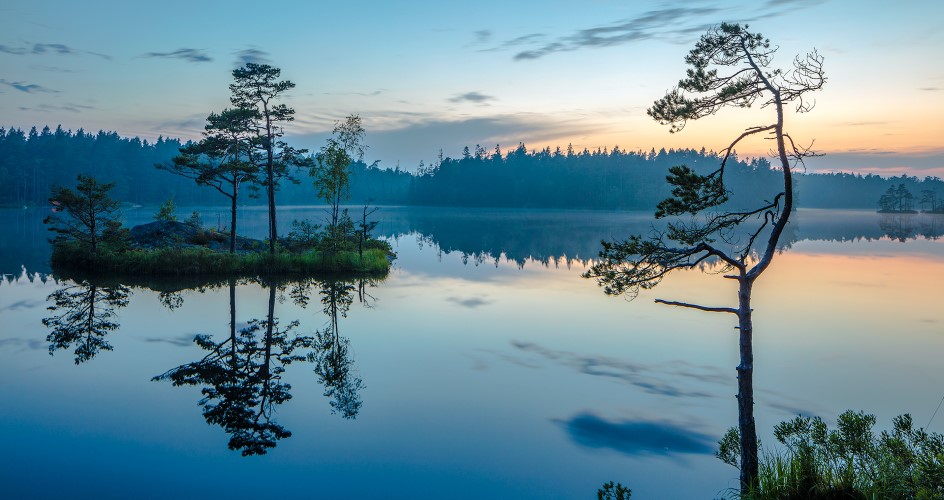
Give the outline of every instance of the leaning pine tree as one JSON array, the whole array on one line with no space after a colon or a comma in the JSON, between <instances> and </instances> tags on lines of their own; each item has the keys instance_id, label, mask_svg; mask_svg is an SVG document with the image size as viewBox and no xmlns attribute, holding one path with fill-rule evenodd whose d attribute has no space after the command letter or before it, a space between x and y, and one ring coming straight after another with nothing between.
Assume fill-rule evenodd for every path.
<instances>
[{"instance_id":1,"label":"leaning pine tree","mask_svg":"<svg viewBox=\"0 0 944 500\"><path fill-rule=\"evenodd\" d=\"M704 34L685 58L689 66L686 77L647 111L649 115L675 132L682 130L688 120L696 120L714 114L726 106L771 108L775 113L773 122L749 127L723 150L719 168L703 176L685 165L672 167L667 179L672 186L672 196L658 203L656 218L675 217L664 232L655 231L648 239L638 235L621 242L604 242L599 261L583 277L596 278L608 295L636 295L640 290L654 287L669 273L678 269L691 269L709 260L717 261L726 268L725 277L738 282L738 307L714 307L660 299L655 302L705 311L734 314L738 319L740 359L738 367L738 428L740 436L740 476L742 493L756 490L758 475L757 437L753 412L753 368L751 292L755 282L771 263L794 206L792 168L802 165L804 158L815 154L809 149L798 146L784 128L785 106L792 104L797 112L807 112L813 107L806 94L821 88L826 81L822 67L823 59L815 51L794 60L792 69L786 71L770 68L776 49L761 34L748 32L748 26L723 23ZM782 174L782 187L759 206L733 210L726 204L730 194L725 185L725 165L741 140L762 133L776 145L774 154Z\"/></svg>"}]
</instances>

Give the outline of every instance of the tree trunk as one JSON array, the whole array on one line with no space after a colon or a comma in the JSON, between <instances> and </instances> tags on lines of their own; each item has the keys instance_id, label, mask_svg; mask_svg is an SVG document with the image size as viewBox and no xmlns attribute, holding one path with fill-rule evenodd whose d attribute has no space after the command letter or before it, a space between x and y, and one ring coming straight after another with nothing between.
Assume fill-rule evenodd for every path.
<instances>
[{"instance_id":1,"label":"tree trunk","mask_svg":"<svg viewBox=\"0 0 944 500\"><path fill-rule=\"evenodd\" d=\"M231 214L230 237L230 253L234 255L236 244L236 226L237 222L236 218L237 212L237 198L238 188L236 184L234 184L233 195L231 199Z\"/></svg>"},{"instance_id":2,"label":"tree trunk","mask_svg":"<svg viewBox=\"0 0 944 500\"><path fill-rule=\"evenodd\" d=\"M753 364L751 295L753 280L742 276L739 282L739 306L737 315L739 319L739 340L740 362L737 368L738 388L738 424L740 435L740 452L741 457L740 478L742 495L756 489L758 481L758 452L755 421L753 413L754 400L753 395Z\"/></svg>"},{"instance_id":3,"label":"tree trunk","mask_svg":"<svg viewBox=\"0 0 944 500\"><path fill-rule=\"evenodd\" d=\"M235 279L229 278L230 324L231 359L231 368L234 372L237 368L237 349L236 326L236 283Z\"/></svg>"},{"instance_id":4,"label":"tree trunk","mask_svg":"<svg viewBox=\"0 0 944 500\"><path fill-rule=\"evenodd\" d=\"M269 154L269 164L267 168L267 186L269 217L269 240L270 253L274 256L276 249L275 245L277 240L276 219L276 212L274 188L274 176L272 164L272 153L270 149Z\"/></svg>"}]
</instances>

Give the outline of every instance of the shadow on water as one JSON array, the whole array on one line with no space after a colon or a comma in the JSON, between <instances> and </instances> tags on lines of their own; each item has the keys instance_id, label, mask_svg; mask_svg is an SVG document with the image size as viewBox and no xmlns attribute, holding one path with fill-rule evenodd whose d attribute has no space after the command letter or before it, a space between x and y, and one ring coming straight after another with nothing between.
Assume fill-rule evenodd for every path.
<instances>
[{"instance_id":1,"label":"shadow on water","mask_svg":"<svg viewBox=\"0 0 944 500\"><path fill-rule=\"evenodd\" d=\"M278 423L275 417L277 408L292 398L292 386L283 380L283 375L293 365L310 365L329 402L331 411L346 419L355 419L363 406L360 392L365 386L357 374L349 348L350 340L340 334L340 327L355 299L368 308L375 299L369 292L381 280L362 278L347 280L332 278L280 282L232 279L214 282L159 280L138 281L130 285L100 280L74 278L48 296L50 316L41 322L52 331L47 336L50 354L73 348L76 364L92 361L101 351L112 351L108 336L119 329L116 310L127 305L133 288L156 292L163 306L172 310L184 305L183 290L228 292L229 302L228 326L224 335L198 334L191 339L204 353L201 359L175 367L151 379L155 381L169 381L175 386L199 386L202 396L198 404L207 423L221 427L230 436L228 447L246 456L266 454L280 440L291 436L292 432ZM299 306L305 308L318 297L325 320L324 326L310 335L300 334L298 320L282 321L276 316L276 305L286 293ZM255 286L266 288L268 297L266 316L239 323L236 296L237 286ZM185 339L174 339L173 343L182 344Z\"/></svg>"},{"instance_id":2,"label":"shadow on water","mask_svg":"<svg viewBox=\"0 0 944 500\"><path fill-rule=\"evenodd\" d=\"M716 438L712 436L692 430L691 425L674 423L666 421L642 420L628 420L611 421L590 412L581 412L566 420L557 421L566 431L573 441L585 447L597 449L610 449L629 456L648 455L660 455L675 456L679 454L700 454L709 455L714 453L716 445Z\"/></svg>"}]
</instances>

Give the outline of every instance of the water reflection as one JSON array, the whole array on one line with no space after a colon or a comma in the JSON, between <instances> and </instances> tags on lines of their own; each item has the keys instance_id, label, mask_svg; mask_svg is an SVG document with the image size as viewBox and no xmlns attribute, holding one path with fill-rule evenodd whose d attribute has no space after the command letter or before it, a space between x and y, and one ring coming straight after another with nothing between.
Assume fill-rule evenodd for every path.
<instances>
[{"instance_id":1,"label":"water reflection","mask_svg":"<svg viewBox=\"0 0 944 500\"><path fill-rule=\"evenodd\" d=\"M203 397L198 403L207 422L222 427L230 436L229 449L240 451L244 456L265 454L279 440L291 436L291 432L273 420L275 408L291 398L291 386L282 381L282 375L291 363L306 361L306 355L295 351L303 351L313 345L313 338L294 333L299 323L295 320L282 327L274 315L277 287L274 283L268 284L269 299L266 319L251 319L246 327L236 331L236 281L231 279L228 284L230 305L229 336L217 342L210 335L200 334L193 341L207 353L201 360L179 366L153 378L153 380L169 380L176 386L200 386Z\"/></svg>"},{"instance_id":2,"label":"water reflection","mask_svg":"<svg viewBox=\"0 0 944 500\"><path fill-rule=\"evenodd\" d=\"M627 455L661 454L669 455L682 454L713 454L716 446L716 437L692 430L692 426L688 424L680 424L667 421L639 420L629 420L611 421L590 412L582 412L567 420L558 422L576 443L589 448L608 448Z\"/></svg>"},{"instance_id":3,"label":"water reflection","mask_svg":"<svg viewBox=\"0 0 944 500\"><path fill-rule=\"evenodd\" d=\"M128 305L133 287L155 292L161 305L171 311L184 306L184 291L228 293L229 307L227 333L220 337L203 333L183 339L172 335L146 341L198 346L204 353L198 360L180 365L152 378L156 381L169 381L175 386L199 386L202 396L198 404L207 423L221 427L230 437L228 447L244 456L265 454L281 440L293 434L275 419L278 407L292 398L292 386L282 378L292 364L310 365L328 400L331 411L346 419L356 419L362 407L361 391L366 387L357 373L350 349L350 340L339 333L355 299L369 309L376 299L369 291L379 283L378 279L310 279L298 281L225 280L221 282L129 279L129 285L73 277L46 298L52 315L41 321L50 330L46 339L50 354L73 348L76 365L92 360L101 351L113 351L107 335L119 329L117 310ZM300 333L300 320L282 321L276 316L276 305L287 292L295 304L304 308L317 299L325 319L324 326L310 335ZM261 285L267 292L267 307L265 317L238 322L237 287ZM27 307L25 302L12 304L9 308Z\"/></svg>"},{"instance_id":4,"label":"water reflection","mask_svg":"<svg viewBox=\"0 0 944 500\"><path fill-rule=\"evenodd\" d=\"M376 281L368 279L360 279L356 281L326 280L311 280L305 283L295 284L292 288L291 295L297 304L303 307L308 307L310 294L305 291L317 288L323 313L328 318L324 327L315 332L313 350L309 355L319 382L324 388L324 396L330 398L331 412L339 414L346 419L356 418L362 405L359 392L365 387L362 381L355 373L353 361L350 354L350 341L341 335L339 318L346 318L356 294L359 301L369 308L374 297L366 290L376 286Z\"/></svg>"},{"instance_id":5,"label":"water reflection","mask_svg":"<svg viewBox=\"0 0 944 500\"><path fill-rule=\"evenodd\" d=\"M54 302L47 308L53 315L42 320L43 325L52 329L46 339L49 344L48 348L51 355L57 351L74 347L74 356L75 364L83 363L92 359L102 350L111 351L112 347L107 338L108 334L118 329L119 325L116 321L116 310L127 305L131 289L121 284L104 285L84 280L75 284L65 286L53 292L46 300Z\"/></svg>"},{"instance_id":6,"label":"water reflection","mask_svg":"<svg viewBox=\"0 0 944 500\"><path fill-rule=\"evenodd\" d=\"M884 235L891 239L901 242L922 238L930 240L936 240L944 235L944 217L932 215L922 216L915 214L882 214L878 224Z\"/></svg>"},{"instance_id":7,"label":"water reflection","mask_svg":"<svg viewBox=\"0 0 944 500\"><path fill-rule=\"evenodd\" d=\"M421 244L435 247L442 253L458 252L464 262L473 265L498 265L503 258L522 268L526 262L539 262L546 266L569 265L575 261L580 265L597 257L601 240L610 240L630 234L649 234L655 222L649 212L633 212L578 210L547 210L404 207L384 207L382 219L375 232L378 236L396 239L402 237L414 238ZM897 215L876 213L868 210L836 210L800 209L780 239L784 249L804 240L848 241L890 238L898 241L920 238L935 239L944 236L944 215L926 214ZM23 264L31 272L48 272L50 248L42 221L45 212L41 210L0 210L0 233L16 236L0 242L0 267L0 274L16 275ZM240 226L250 229L246 236L263 237L265 212L248 210L240 216ZM318 219L322 214L322 207L299 207L292 210L292 217ZM128 226L151 221L150 213L132 211L126 214ZM196 207L209 220L217 214L229 215L217 207ZM728 238L734 245L745 236L731 233ZM291 217L286 217L281 232L288 233ZM195 207L183 207L180 211L185 212Z\"/></svg>"}]
</instances>

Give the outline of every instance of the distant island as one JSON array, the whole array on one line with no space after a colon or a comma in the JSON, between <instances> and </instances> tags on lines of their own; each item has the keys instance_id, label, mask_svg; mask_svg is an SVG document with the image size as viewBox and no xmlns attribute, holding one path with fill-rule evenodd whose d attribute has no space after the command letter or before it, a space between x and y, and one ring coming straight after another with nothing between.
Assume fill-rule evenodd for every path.
<instances>
[{"instance_id":1,"label":"distant island","mask_svg":"<svg viewBox=\"0 0 944 500\"><path fill-rule=\"evenodd\" d=\"M879 208L878 212L888 214L915 214L919 212L914 207L915 197L904 183L900 183L896 186L889 186L885 193L879 198L878 202ZM931 189L923 189L921 192L922 196L919 202L925 209L921 212L935 214L944 214L944 198L939 196L937 190Z\"/></svg>"}]
</instances>

